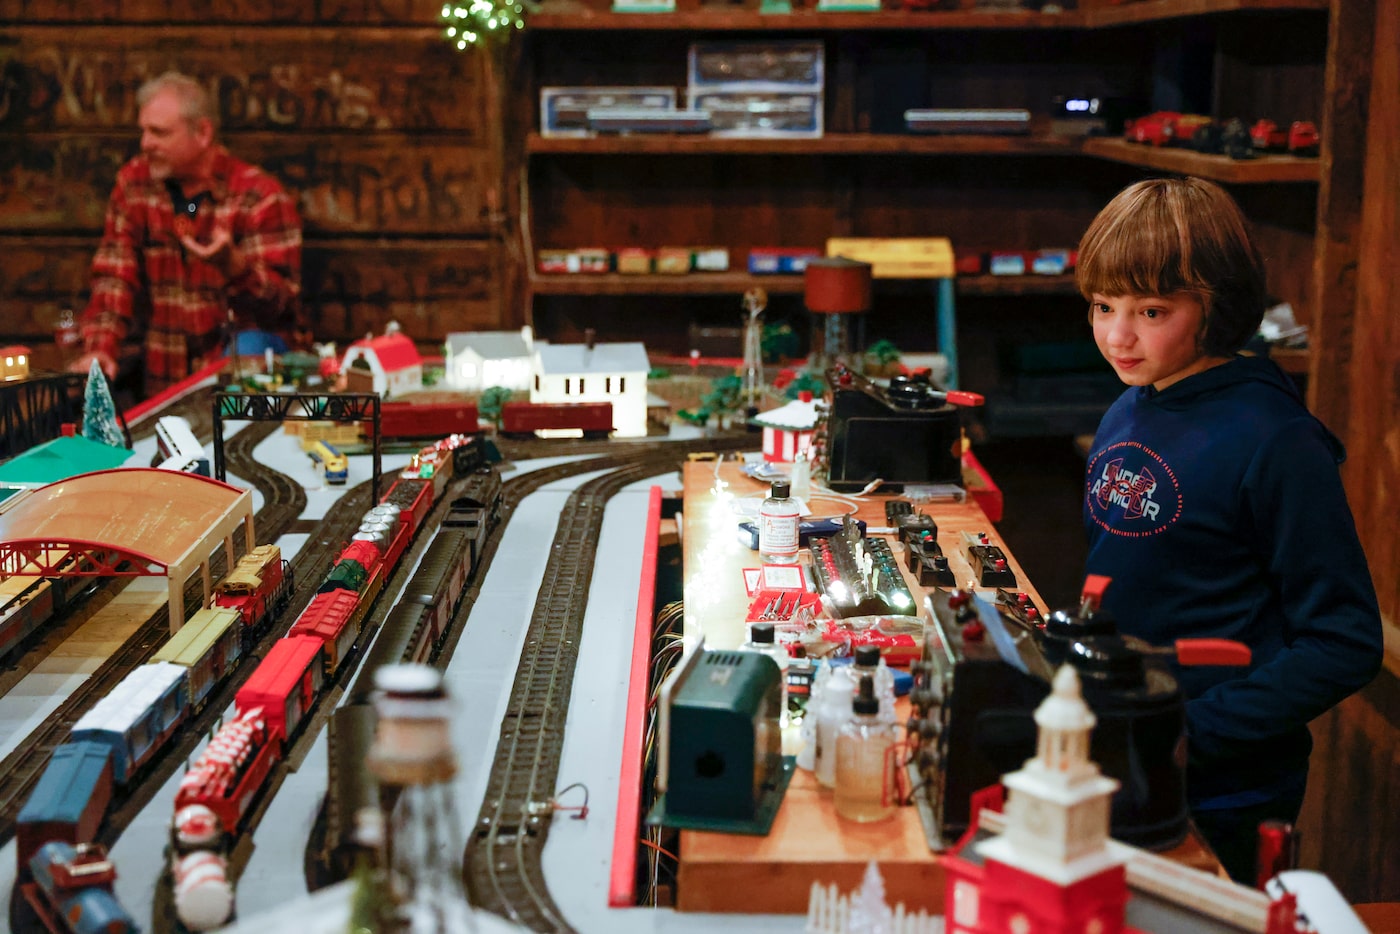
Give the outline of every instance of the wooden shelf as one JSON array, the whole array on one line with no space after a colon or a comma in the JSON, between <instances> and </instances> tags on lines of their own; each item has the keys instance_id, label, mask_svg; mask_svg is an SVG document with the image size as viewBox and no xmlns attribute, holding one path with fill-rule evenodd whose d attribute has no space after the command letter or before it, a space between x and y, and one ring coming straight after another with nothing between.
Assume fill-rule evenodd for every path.
<instances>
[{"instance_id":1,"label":"wooden shelf","mask_svg":"<svg viewBox=\"0 0 1400 934\"><path fill-rule=\"evenodd\" d=\"M739 294L753 287L765 288L770 294L801 294L803 290L803 275L754 275L744 272L690 273L681 275L573 274L531 274L531 288L536 295L704 295Z\"/></svg>"},{"instance_id":2,"label":"wooden shelf","mask_svg":"<svg viewBox=\"0 0 1400 934\"><path fill-rule=\"evenodd\" d=\"M1282 12L1291 11L1326 11L1329 7L1329 0L1140 0L1136 2L1084 11L1080 14L1086 27L1099 28L1158 21L1175 18L1249 10Z\"/></svg>"},{"instance_id":3,"label":"wooden shelf","mask_svg":"<svg viewBox=\"0 0 1400 934\"><path fill-rule=\"evenodd\" d=\"M656 13L618 13L609 9L599 10L571 0L547 0L527 21L530 30L624 30L647 31L684 30L706 32L772 31L777 32L932 29L1026 29L1080 27L1083 21L1076 13L1044 14L1032 12L1014 12L1006 13L881 11L877 12L818 12L814 10L796 10L789 14L766 14L756 10L717 5L712 9L695 9Z\"/></svg>"},{"instance_id":4,"label":"wooden shelf","mask_svg":"<svg viewBox=\"0 0 1400 934\"><path fill-rule=\"evenodd\" d=\"M1083 141L1082 150L1085 154L1122 163L1201 177L1224 183L1316 183L1320 177L1319 159L1288 156L1265 156L1250 160L1236 160L1225 156L1201 154L1190 150L1133 143L1118 139L1090 138Z\"/></svg>"},{"instance_id":5,"label":"wooden shelf","mask_svg":"<svg viewBox=\"0 0 1400 934\"><path fill-rule=\"evenodd\" d=\"M994 275L958 276L955 280L955 289L958 294L982 296L1058 295L1077 295L1079 290L1073 274L1057 275L1028 275L1016 276Z\"/></svg>"},{"instance_id":6,"label":"wooden shelf","mask_svg":"<svg viewBox=\"0 0 1400 934\"><path fill-rule=\"evenodd\" d=\"M762 287L772 294L802 294L804 278L800 275L755 275L743 272L691 273L682 275L582 274L532 274L531 287L535 295L707 295L741 293L749 288ZM1049 295L1070 295L1078 292L1073 274L1061 275L994 276L990 275L958 276L954 281L958 294L984 296ZM875 288L896 287L914 280L876 280Z\"/></svg>"},{"instance_id":7,"label":"wooden shelf","mask_svg":"<svg viewBox=\"0 0 1400 934\"><path fill-rule=\"evenodd\" d=\"M839 155L843 154L966 155L1059 155L1080 153L1116 162L1203 177L1221 182L1243 184L1276 183L1316 183L1320 174L1319 159L1288 156L1267 156L1245 161L1176 148L1159 147L1106 138L1059 138L1032 136L875 134L831 134L813 139L736 138L691 134L646 134L586 137L547 137L531 132L525 143L529 154L628 155L632 154L677 155Z\"/></svg>"},{"instance_id":8,"label":"wooden shelf","mask_svg":"<svg viewBox=\"0 0 1400 934\"><path fill-rule=\"evenodd\" d=\"M828 134L816 139L719 137L702 134L640 134L585 137L546 137L532 132L526 139L526 152L533 154L693 154L781 155L898 154L921 155L956 154L1014 155L1019 154L1076 154L1081 148L1080 140L1045 137L986 135Z\"/></svg>"},{"instance_id":9,"label":"wooden shelf","mask_svg":"<svg viewBox=\"0 0 1400 934\"><path fill-rule=\"evenodd\" d=\"M573 0L546 0L528 20L528 29L549 31L594 30L746 32L781 32L879 30L1000 30L1103 28L1203 15L1243 11L1327 11L1329 0L1147 0L1116 7L1051 14L1029 12L921 11L834 12L798 9L789 14L764 14L752 9L736 9L718 4L712 9L684 9L659 13L618 13Z\"/></svg>"}]
</instances>

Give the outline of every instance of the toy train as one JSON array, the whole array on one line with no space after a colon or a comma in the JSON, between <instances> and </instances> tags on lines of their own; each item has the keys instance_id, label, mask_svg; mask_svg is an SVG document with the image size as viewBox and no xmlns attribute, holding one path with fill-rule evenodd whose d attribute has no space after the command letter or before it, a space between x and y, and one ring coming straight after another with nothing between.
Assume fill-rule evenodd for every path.
<instances>
[{"instance_id":1,"label":"toy train","mask_svg":"<svg viewBox=\"0 0 1400 934\"><path fill-rule=\"evenodd\" d=\"M293 587L292 572L275 545L263 545L251 551L217 587L212 607L197 612L148 664L138 667L74 726L69 743L58 748L16 822L21 877L28 875L28 863L45 843L59 841L73 846L93 841L111 800L138 780L172 734L230 672L285 607ZM218 732L184 778L177 794L177 809L196 804L208 807L218 817L220 840L231 839L256 799L266 778L303 722L324 683L334 677L361 631L366 610L453 474L473 471L482 463L483 448L471 438L459 437L445 443L452 456L443 457L443 445L430 445L440 467L431 478L400 478L366 516L354 540L341 551L314 598L284 638L277 640L236 695L237 717ZM318 598L352 592L354 600ZM385 516L392 517L383 530L377 526Z\"/></svg>"},{"instance_id":2,"label":"toy train","mask_svg":"<svg viewBox=\"0 0 1400 934\"><path fill-rule=\"evenodd\" d=\"M606 402L562 403L520 402L506 402L502 407L501 433L508 436L572 437L606 438L614 429L612 403Z\"/></svg>"},{"instance_id":3,"label":"toy train","mask_svg":"<svg viewBox=\"0 0 1400 934\"><path fill-rule=\"evenodd\" d=\"M76 934L134 934L140 928L113 895L112 886L117 873L104 848L95 844L81 844L75 847L65 843L55 842L44 845L30 860L31 881L21 886L21 891L45 928L56 934L72 931Z\"/></svg>"},{"instance_id":4,"label":"toy train","mask_svg":"<svg viewBox=\"0 0 1400 934\"><path fill-rule=\"evenodd\" d=\"M50 620L93 592L99 586L96 578L83 576L48 578L30 574L19 574L0 580L0 660L5 658L23 645Z\"/></svg>"},{"instance_id":5,"label":"toy train","mask_svg":"<svg viewBox=\"0 0 1400 934\"><path fill-rule=\"evenodd\" d=\"M316 440L305 450L311 460L323 470L326 483L332 485L346 485L348 478L348 459L337 447L324 440Z\"/></svg>"},{"instance_id":6,"label":"toy train","mask_svg":"<svg viewBox=\"0 0 1400 934\"><path fill-rule=\"evenodd\" d=\"M188 420L179 416L163 416L157 420L156 429L158 456L153 466L164 469L195 473L206 477L211 476L210 463Z\"/></svg>"},{"instance_id":7,"label":"toy train","mask_svg":"<svg viewBox=\"0 0 1400 934\"><path fill-rule=\"evenodd\" d=\"M17 820L18 857L21 871L42 845L55 839L74 845L92 841L110 800L118 790L128 787L191 711L202 707L212 689L231 671L287 605L294 583L291 570L276 545L263 545L243 556L230 574L216 585L212 606L196 611L175 636L146 664L135 669L73 725L69 743L57 748Z\"/></svg>"},{"instance_id":8,"label":"toy train","mask_svg":"<svg viewBox=\"0 0 1400 934\"><path fill-rule=\"evenodd\" d=\"M338 555L315 596L284 637L276 642L235 696L236 717L220 729L186 773L176 794L176 908L186 926L201 929L224 922L227 907L209 914L206 894L182 882L183 866L195 856L205 860L203 887L215 890L214 904L231 906L231 899L216 894L229 890L220 855L235 842L275 765L282 760L312 711L323 688L341 674L345 661L363 636L366 613L451 478L485 467L480 439L456 436L423 449L415 460L435 465L430 476L401 476L362 520L360 530ZM437 567L461 589L474 564L477 549L467 541L483 534L487 523L479 520L474 527L439 532L420 565L420 574ZM415 637L437 641L450 615L418 599ZM192 814L215 827L204 846L190 845L182 824ZM448 545L460 536L464 547L455 550ZM499 476L486 467L487 474L499 488ZM404 600L416 601L412 583ZM455 562L442 554L445 549L457 556ZM454 513L463 508L454 501Z\"/></svg>"},{"instance_id":9,"label":"toy train","mask_svg":"<svg viewBox=\"0 0 1400 934\"><path fill-rule=\"evenodd\" d=\"M324 885L347 878L360 851L356 838L356 816L363 808L380 807L379 788L364 759L374 732L374 713L370 703L374 672L382 665L429 661L434 647L438 645L478 564L479 551L485 535L499 520L500 477L491 471L469 495L453 500L446 518L400 598L386 616L343 705L332 714L328 731L329 766L323 844L316 856L320 880Z\"/></svg>"}]
</instances>

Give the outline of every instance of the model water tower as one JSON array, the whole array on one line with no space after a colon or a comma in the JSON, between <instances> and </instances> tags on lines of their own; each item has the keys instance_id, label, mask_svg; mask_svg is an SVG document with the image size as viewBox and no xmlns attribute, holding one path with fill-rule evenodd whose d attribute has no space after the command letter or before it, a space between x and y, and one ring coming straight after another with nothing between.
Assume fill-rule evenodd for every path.
<instances>
[{"instance_id":1,"label":"model water tower","mask_svg":"<svg viewBox=\"0 0 1400 934\"><path fill-rule=\"evenodd\" d=\"M839 359L850 363L857 348L851 345L852 317L868 312L871 306L872 280L872 264L838 256L826 258L814 258L807 263L804 275L804 300L807 308L814 315L812 342L812 369L821 373ZM817 319L822 322L820 339L817 334Z\"/></svg>"}]
</instances>

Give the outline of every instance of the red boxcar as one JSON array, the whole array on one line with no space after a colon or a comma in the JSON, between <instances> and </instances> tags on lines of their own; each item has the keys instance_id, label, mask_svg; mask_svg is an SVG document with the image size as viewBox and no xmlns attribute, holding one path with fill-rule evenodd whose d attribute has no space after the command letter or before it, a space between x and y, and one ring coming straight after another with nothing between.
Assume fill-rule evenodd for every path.
<instances>
[{"instance_id":1,"label":"red boxcar","mask_svg":"<svg viewBox=\"0 0 1400 934\"><path fill-rule=\"evenodd\" d=\"M339 589L316 595L289 631L288 636L311 636L323 642L326 648L325 665L327 678L333 676L339 664L350 652L358 638L365 613L364 602L358 592Z\"/></svg>"},{"instance_id":2,"label":"red boxcar","mask_svg":"<svg viewBox=\"0 0 1400 934\"><path fill-rule=\"evenodd\" d=\"M279 744L295 733L321 686L324 667L322 663L323 644L320 639L305 635L288 636L276 642L236 695L235 704L240 715L261 707L271 739Z\"/></svg>"},{"instance_id":3,"label":"red boxcar","mask_svg":"<svg viewBox=\"0 0 1400 934\"><path fill-rule=\"evenodd\" d=\"M612 432L614 427L611 402L573 403L552 403L508 402L502 406L502 431L507 434L525 434L543 431L581 430L586 437L604 436Z\"/></svg>"},{"instance_id":4,"label":"red boxcar","mask_svg":"<svg viewBox=\"0 0 1400 934\"><path fill-rule=\"evenodd\" d=\"M392 438L413 438L441 436L454 433L470 434L479 431L479 413L476 404L470 401L457 401L426 403L398 402L386 402L381 404L381 436ZM364 430L367 437L372 431L372 424L365 423Z\"/></svg>"},{"instance_id":5,"label":"red boxcar","mask_svg":"<svg viewBox=\"0 0 1400 934\"><path fill-rule=\"evenodd\" d=\"M215 735L199 758L182 777L175 802L176 811L192 804L204 804L216 814L226 834L235 832L261 788L271 768L280 757L281 744L269 735L262 710L253 709L224 725Z\"/></svg>"}]
</instances>

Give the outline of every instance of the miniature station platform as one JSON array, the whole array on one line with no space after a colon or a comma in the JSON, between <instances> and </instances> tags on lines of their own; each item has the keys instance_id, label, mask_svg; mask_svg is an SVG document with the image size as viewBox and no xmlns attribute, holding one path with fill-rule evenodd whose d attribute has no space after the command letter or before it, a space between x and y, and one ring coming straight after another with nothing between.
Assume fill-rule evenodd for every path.
<instances>
[{"instance_id":1,"label":"miniature station platform","mask_svg":"<svg viewBox=\"0 0 1400 934\"><path fill-rule=\"evenodd\" d=\"M903 902L907 909L943 913L944 873L928 846L916 807L901 807L893 819L864 825L837 817L830 790L822 788L809 770L796 770L767 837L681 830L676 905L680 911L805 914L813 880L836 883L844 892L858 887L869 860L878 861L889 903ZM687 638L702 635L708 648L735 648L746 639L745 619L749 606L742 570L759 566L759 555L738 541L732 500L766 496L769 485L745 475L738 462L697 462L684 465L683 527L685 628ZM938 539L960 582L975 578L959 544L961 532L985 532L1005 551L1020 586L1043 611L1048 609L983 509L970 493L965 501L915 503L917 509L931 515L938 523ZM852 513L872 529L886 527L885 502L901 494L827 494L815 485L808 506L814 518ZM1166 855L1195 868L1218 871L1218 863L1194 834ZM968 488L987 482L979 465L967 458ZM919 601L926 592L900 565L907 587ZM895 535L880 535L894 543Z\"/></svg>"}]
</instances>

